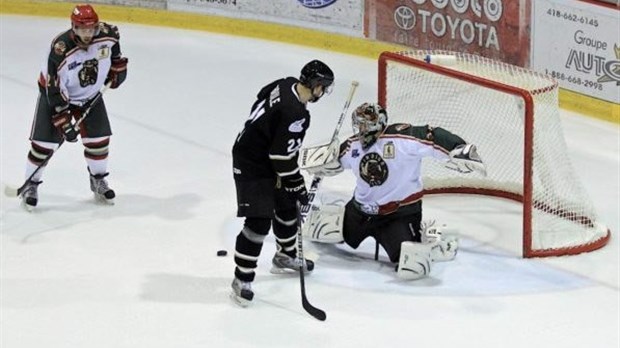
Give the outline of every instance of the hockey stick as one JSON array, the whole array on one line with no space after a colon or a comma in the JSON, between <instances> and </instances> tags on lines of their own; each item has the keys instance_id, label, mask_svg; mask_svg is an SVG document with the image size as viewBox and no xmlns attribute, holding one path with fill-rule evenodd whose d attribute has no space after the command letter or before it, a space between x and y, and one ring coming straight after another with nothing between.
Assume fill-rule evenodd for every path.
<instances>
[{"instance_id":1,"label":"hockey stick","mask_svg":"<svg viewBox=\"0 0 620 348\"><path fill-rule=\"evenodd\" d=\"M326 312L314 306L308 301L305 288L304 263L303 247L302 226L307 217L313 202L316 197L320 184L322 180L322 176L318 175L314 176L308 192L308 205L297 205L297 211L298 215L297 220L297 230L298 256L302 304L304 310L315 318L321 321L326 321ZM359 83L353 80L349 94L338 122L331 139L332 142L336 140L343 123L344 119Z\"/></svg>"},{"instance_id":2,"label":"hockey stick","mask_svg":"<svg viewBox=\"0 0 620 348\"><path fill-rule=\"evenodd\" d=\"M59 143L57 148L44 159L44 160L25 181L21 187L17 188L5 185L4 190L4 194L9 197L16 197L20 195L28 185L30 181L36 174L42 168L47 165L47 164L53 155L62 145L65 141L64 136ZM112 82L109 82L103 86L87 108L84 111L81 116L77 121L74 126L75 130L79 132L79 126L89 114L93 106L98 103L102 96L107 90L110 86Z\"/></svg>"},{"instance_id":3,"label":"hockey stick","mask_svg":"<svg viewBox=\"0 0 620 348\"><path fill-rule=\"evenodd\" d=\"M303 245L303 241L301 231L302 223L301 210L302 206L298 203L297 208L298 215L297 222L297 237L298 257L300 280L301 293L302 301L302 305L305 311L315 318L321 321L326 321L326 312L314 306L308 301L305 287L304 264Z\"/></svg>"},{"instance_id":4,"label":"hockey stick","mask_svg":"<svg viewBox=\"0 0 620 348\"><path fill-rule=\"evenodd\" d=\"M330 143L334 142L338 137L341 128L356 90L360 83L354 80L351 84L351 86L347 100L345 102L344 106L333 134ZM316 175L313 178L308 195L309 199L309 203L306 205L301 207L301 212L302 224L304 223L308 215L317 191L323 178L322 176Z\"/></svg>"}]
</instances>

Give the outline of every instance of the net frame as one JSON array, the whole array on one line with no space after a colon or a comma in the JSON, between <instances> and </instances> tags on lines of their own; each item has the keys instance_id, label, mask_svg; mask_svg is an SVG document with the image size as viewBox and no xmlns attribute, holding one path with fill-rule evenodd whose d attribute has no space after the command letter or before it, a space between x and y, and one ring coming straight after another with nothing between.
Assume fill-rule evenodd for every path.
<instances>
[{"instance_id":1,"label":"net frame","mask_svg":"<svg viewBox=\"0 0 620 348\"><path fill-rule=\"evenodd\" d=\"M581 214L554 207L534 198L534 185L533 170L534 166L535 98L546 93L555 94L555 107L557 108L557 95L558 85L556 81L540 73L470 54L445 51L409 51L405 52L383 52L378 59L378 102L390 112L390 106L388 102L388 65L396 63L465 82L511 95L522 100L523 124L523 185L519 192L496 188L471 187L460 185L450 185L443 187L437 187L423 190L425 194L473 194L504 198L521 203L523 207L522 226L522 256L528 258L578 254L598 249L606 245L610 238L610 230L598 222L595 213ZM534 248L533 243L533 221L535 208L582 226L587 234L584 238L585 243L547 248ZM446 65L429 63L430 57L447 57L482 65L493 65L499 71L518 72L544 83L543 84L513 83L510 79L504 80L498 76L478 74Z\"/></svg>"}]
</instances>

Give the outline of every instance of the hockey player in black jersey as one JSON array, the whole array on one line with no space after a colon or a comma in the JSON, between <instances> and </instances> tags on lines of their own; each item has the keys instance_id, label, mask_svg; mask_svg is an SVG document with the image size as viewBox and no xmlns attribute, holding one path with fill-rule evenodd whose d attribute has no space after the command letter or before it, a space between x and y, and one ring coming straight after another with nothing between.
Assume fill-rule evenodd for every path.
<instances>
[{"instance_id":1,"label":"hockey player in black jersey","mask_svg":"<svg viewBox=\"0 0 620 348\"><path fill-rule=\"evenodd\" d=\"M245 218L243 228L236 238L235 253L235 277L232 284L231 298L242 306L247 306L252 300L254 294L251 287L264 239L272 227L276 238L277 251L272 260L272 273L287 273L299 270L296 261L296 252L297 200L302 204L308 204L307 191L303 177L298 166L298 153L310 123L310 115L307 109L307 102L315 103L323 96L330 93L334 82L334 75L331 69L321 61L313 60L302 68L300 78L288 77L274 81L262 88L256 98L244 127L237 137L233 147L233 172L237 195L237 216ZM304 269L309 272L314 266L311 260L304 260Z\"/></svg>"},{"instance_id":2,"label":"hockey player in black jersey","mask_svg":"<svg viewBox=\"0 0 620 348\"><path fill-rule=\"evenodd\" d=\"M304 237L314 241L328 243L345 243L355 250L366 237L373 237L386 252L391 262L395 263L398 276L405 279L419 279L429 274L432 262L452 260L456 256L458 241L453 234L441 233L442 226L436 223L422 223L422 208L423 186L421 174L422 159L428 156L444 162L448 168L468 175L474 171L486 176L486 170L474 145L445 129L428 125L416 126L406 123L388 124L387 111L378 104L364 103L352 113L354 135L341 144L336 143L320 147L302 150L304 159L321 158L332 158L322 163L302 162L302 168L315 175L330 176L335 175L349 168L357 179L353 196L345 206L327 205L314 207L302 229Z\"/></svg>"},{"instance_id":3,"label":"hockey player in black jersey","mask_svg":"<svg viewBox=\"0 0 620 348\"><path fill-rule=\"evenodd\" d=\"M20 195L27 210L32 210L38 203L38 188L48 159L58 147L61 141L76 142L80 134L89 173L90 187L98 200L112 204L115 194L106 181L109 142L112 134L105 105L99 92L107 82L111 88L118 88L124 81L127 74L127 58L123 57L120 46L120 37L117 27L100 21L92 5L76 5L71 14L71 28L57 35L52 42L39 76L38 83L40 92L30 135L31 147L27 157L25 177L27 181ZM88 115L79 126L75 122L82 117L82 112L91 107Z\"/></svg>"}]
</instances>

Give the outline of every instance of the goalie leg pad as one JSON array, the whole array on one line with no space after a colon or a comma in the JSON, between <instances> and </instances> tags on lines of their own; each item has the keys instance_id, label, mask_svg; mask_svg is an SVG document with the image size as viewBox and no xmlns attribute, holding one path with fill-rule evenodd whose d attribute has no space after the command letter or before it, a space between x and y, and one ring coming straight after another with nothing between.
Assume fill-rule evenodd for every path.
<instances>
[{"instance_id":1,"label":"goalie leg pad","mask_svg":"<svg viewBox=\"0 0 620 348\"><path fill-rule=\"evenodd\" d=\"M305 238L313 241L325 243L339 243L344 241L342 232L345 208L343 206L331 205L325 205L321 207L313 207L308 219L302 228L302 233Z\"/></svg>"},{"instance_id":2,"label":"goalie leg pad","mask_svg":"<svg viewBox=\"0 0 620 348\"><path fill-rule=\"evenodd\" d=\"M415 280L423 278L429 275L431 271L432 260L431 255L431 249L430 244L425 244L406 241L401 244L401 248L400 259L397 268L397 276L406 280Z\"/></svg>"}]
</instances>

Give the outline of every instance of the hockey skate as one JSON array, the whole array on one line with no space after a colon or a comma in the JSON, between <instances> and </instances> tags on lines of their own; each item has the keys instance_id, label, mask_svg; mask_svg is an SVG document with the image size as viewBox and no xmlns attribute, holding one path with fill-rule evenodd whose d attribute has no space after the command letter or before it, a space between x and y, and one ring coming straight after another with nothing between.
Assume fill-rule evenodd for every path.
<instances>
[{"instance_id":1,"label":"hockey skate","mask_svg":"<svg viewBox=\"0 0 620 348\"><path fill-rule=\"evenodd\" d=\"M108 204L114 204L115 192L109 187L107 182L105 178L109 173L105 173L103 174L98 174L96 175L90 174L90 186L91 190L94 194L97 200Z\"/></svg>"},{"instance_id":2,"label":"hockey skate","mask_svg":"<svg viewBox=\"0 0 620 348\"><path fill-rule=\"evenodd\" d=\"M271 273L276 274L288 274L298 272L300 267L298 259L281 252L276 252L272 260L272 264ZM313 272L314 267L314 262L305 258L303 268L305 273Z\"/></svg>"},{"instance_id":3,"label":"hockey skate","mask_svg":"<svg viewBox=\"0 0 620 348\"><path fill-rule=\"evenodd\" d=\"M254 296L254 294L251 288L251 282L246 282L242 281L237 278L235 278L231 284L232 290L230 297L235 303L242 307L247 307L251 302Z\"/></svg>"},{"instance_id":4,"label":"hockey skate","mask_svg":"<svg viewBox=\"0 0 620 348\"><path fill-rule=\"evenodd\" d=\"M441 239L432 243L431 244L431 257L434 262L451 261L456 257L458 250L458 239L456 236L448 235L443 235Z\"/></svg>"},{"instance_id":5,"label":"hockey skate","mask_svg":"<svg viewBox=\"0 0 620 348\"><path fill-rule=\"evenodd\" d=\"M449 230L446 225L442 225L433 220L429 221L422 222L421 226L422 242L430 245L431 251L431 257L434 262L450 261L454 259L458 251L458 238L456 234L456 230Z\"/></svg>"},{"instance_id":6,"label":"hockey skate","mask_svg":"<svg viewBox=\"0 0 620 348\"><path fill-rule=\"evenodd\" d=\"M41 181L35 181L29 180L27 185L22 192L21 195L23 206L27 211L32 211L36 206L38 202L38 185L41 184Z\"/></svg>"}]
</instances>

